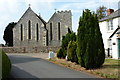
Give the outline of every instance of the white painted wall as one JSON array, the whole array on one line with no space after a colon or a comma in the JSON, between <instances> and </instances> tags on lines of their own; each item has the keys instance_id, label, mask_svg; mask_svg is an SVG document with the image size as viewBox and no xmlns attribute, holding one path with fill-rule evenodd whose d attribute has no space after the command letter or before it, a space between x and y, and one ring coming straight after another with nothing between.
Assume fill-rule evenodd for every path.
<instances>
[{"instance_id":1,"label":"white painted wall","mask_svg":"<svg viewBox=\"0 0 120 80\"><path fill-rule=\"evenodd\" d=\"M108 40L109 38L117 28L118 26L118 22L119 22L118 18L114 18L113 21L113 30L109 30L108 32L108 26L107 21L99 22L100 30L102 34L103 41L105 50L106 55L107 54L107 50L105 49L108 49ZM112 39L112 54L111 54L114 59L118 59L118 40L115 34L111 39ZM113 45L114 42L116 45ZM119 18L120 18L120 17L119 16Z\"/></svg>"},{"instance_id":2,"label":"white painted wall","mask_svg":"<svg viewBox=\"0 0 120 80\"><path fill-rule=\"evenodd\" d=\"M118 40L115 34L112 38L112 43L115 43L115 45L112 44L112 56L114 59L118 59Z\"/></svg>"},{"instance_id":3,"label":"white painted wall","mask_svg":"<svg viewBox=\"0 0 120 80\"><path fill-rule=\"evenodd\" d=\"M108 40L110 36L113 32L114 31L108 31L107 22L108 21L103 21L105 22L101 22L99 23L101 34L102 32L102 36L104 45L106 55L108 55L107 49L109 48L108 45Z\"/></svg>"}]
</instances>

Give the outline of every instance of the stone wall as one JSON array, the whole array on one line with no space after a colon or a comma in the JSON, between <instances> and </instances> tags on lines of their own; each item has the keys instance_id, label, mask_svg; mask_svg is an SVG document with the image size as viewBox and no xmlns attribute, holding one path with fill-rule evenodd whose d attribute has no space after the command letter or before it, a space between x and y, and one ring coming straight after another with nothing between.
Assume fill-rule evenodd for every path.
<instances>
[{"instance_id":1,"label":"stone wall","mask_svg":"<svg viewBox=\"0 0 120 80\"><path fill-rule=\"evenodd\" d=\"M27 9L27 10L17 23L13 29L13 45L16 46L32 46L30 45L35 46L46 46L46 42L44 38L46 38L46 34L47 30L45 28L46 25L45 22L43 22L40 18L39 20L40 16L38 16L34 13L30 7ZM32 38L29 38L29 34L31 37ZM37 36L38 35L38 39L37 41ZM38 30L38 34L37 34L37 30ZM22 26L22 31L21 29ZM22 35L22 40L21 38ZM38 29L37 28L38 25Z\"/></svg>"},{"instance_id":2,"label":"stone wall","mask_svg":"<svg viewBox=\"0 0 120 80\"><path fill-rule=\"evenodd\" d=\"M13 45L14 47L19 46L47 46L60 46L62 41L62 36L66 35L68 33L68 29L70 29L72 32L72 14L70 10L68 11L58 11L54 13L47 23L43 20L41 16L38 16L35 12L34 14L33 10L29 7L23 15L19 20L13 29ZM25 47L25 51L28 51L30 50L27 50ZM52 38L52 39L49 38L53 37ZM33 50L35 49L30 49Z\"/></svg>"},{"instance_id":3,"label":"stone wall","mask_svg":"<svg viewBox=\"0 0 120 80\"><path fill-rule=\"evenodd\" d=\"M46 47L40 46L42 47L0 47L1 48L7 53L41 53L39 52L48 53L49 51L53 51L56 52L57 51L59 47Z\"/></svg>"},{"instance_id":4,"label":"stone wall","mask_svg":"<svg viewBox=\"0 0 120 80\"><path fill-rule=\"evenodd\" d=\"M57 12L55 12L48 22L46 26L46 28L48 31L48 42L49 44L47 45L52 46L60 46L61 45L62 37L63 36L67 34L68 32L68 27L72 32L72 16L71 18L72 14L71 11L60 11L62 12L59 11ZM52 24L52 40L50 40L51 35L50 34L50 24ZM60 31L60 40L58 38L58 31ZM58 28L58 23L60 23L60 30Z\"/></svg>"}]
</instances>

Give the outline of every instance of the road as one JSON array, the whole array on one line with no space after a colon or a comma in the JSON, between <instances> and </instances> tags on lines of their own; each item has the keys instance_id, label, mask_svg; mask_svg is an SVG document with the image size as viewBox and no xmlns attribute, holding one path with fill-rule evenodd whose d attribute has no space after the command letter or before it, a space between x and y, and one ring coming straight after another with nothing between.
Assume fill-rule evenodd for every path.
<instances>
[{"instance_id":1,"label":"road","mask_svg":"<svg viewBox=\"0 0 120 80\"><path fill-rule=\"evenodd\" d=\"M14 55L8 55L12 63L12 68L10 74L12 77L17 78L29 78L33 79L37 78L35 79L40 78L88 78L92 80L93 80L93 78L98 78L94 76L86 73L80 72L66 68L55 64L41 58L34 57L30 56L22 55L16 55L12 54ZM98 79L100 80L102 80L102 79ZM97 80L99 80L97 79L95 79Z\"/></svg>"}]
</instances>

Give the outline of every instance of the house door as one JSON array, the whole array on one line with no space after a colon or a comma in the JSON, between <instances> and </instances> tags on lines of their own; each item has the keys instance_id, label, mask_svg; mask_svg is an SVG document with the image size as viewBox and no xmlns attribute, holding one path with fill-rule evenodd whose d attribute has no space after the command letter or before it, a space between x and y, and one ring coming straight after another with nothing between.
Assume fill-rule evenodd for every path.
<instances>
[{"instance_id":1,"label":"house door","mask_svg":"<svg viewBox=\"0 0 120 80\"><path fill-rule=\"evenodd\" d=\"M120 57L120 37L118 40L118 47L119 59Z\"/></svg>"}]
</instances>

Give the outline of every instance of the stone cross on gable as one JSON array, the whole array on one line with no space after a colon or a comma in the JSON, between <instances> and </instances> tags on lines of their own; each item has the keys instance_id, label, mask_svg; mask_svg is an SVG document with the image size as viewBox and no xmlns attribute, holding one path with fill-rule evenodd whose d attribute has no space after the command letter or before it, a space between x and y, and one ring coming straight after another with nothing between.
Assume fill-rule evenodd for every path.
<instances>
[{"instance_id":1,"label":"stone cross on gable","mask_svg":"<svg viewBox=\"0 0 120 80\"><path fill-rule=\"evenodd\" d=\"M39 13L40 18L41 17L41 13Z\"/></svg>"},{"instance_id":2,"label":"stone cross on gable","mask_svg":"<svg viewBox=\"0 0 120 80\"><path fill-rule=\"evenodd\" d=\"M29 7L31 7L31 4L29 4Z\"/></svg>"},{"instance_id":3,"label":"stone cross on gable","mask_svg":"<svg viewBox=\"0 0 120 80\"><path fill-rule=\"evenodd\" d=\"M57 9L55 7L54 11L55 9L55 13Z\"/></svg>"}]
</instances>

